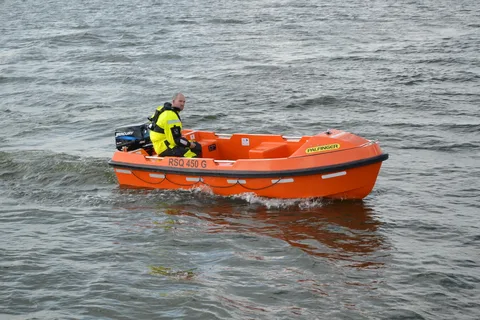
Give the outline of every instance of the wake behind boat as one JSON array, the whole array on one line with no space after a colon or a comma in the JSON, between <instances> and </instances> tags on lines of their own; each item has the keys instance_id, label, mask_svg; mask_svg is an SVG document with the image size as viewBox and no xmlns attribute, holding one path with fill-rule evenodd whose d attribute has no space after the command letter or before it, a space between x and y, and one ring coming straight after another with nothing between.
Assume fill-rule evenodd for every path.
<instances>
[{"instance_id":1,"label":"wake behind boat","mask_svg":"<svg viewBox=\"0 0 480 320\"><path fill-rule=\"evenodd\" d=\"M200 143L202 147L202 158L159 157L153 153L149 139L146 124L119 129L116 133L117 149L109 163L113 167L120 185L125 187L171 189L183 189L206 188L215 194L227 196L245 193L253 193L259 197L280 198L309 198L362 199L371 192L375 184L382 162L388 158L388 154L383 153L378 143L341 130L330 130L311 136L293 137L265 134L219 134L209 131L183 130L182 135L192 141Z\"/></svg>"}]
</instances>

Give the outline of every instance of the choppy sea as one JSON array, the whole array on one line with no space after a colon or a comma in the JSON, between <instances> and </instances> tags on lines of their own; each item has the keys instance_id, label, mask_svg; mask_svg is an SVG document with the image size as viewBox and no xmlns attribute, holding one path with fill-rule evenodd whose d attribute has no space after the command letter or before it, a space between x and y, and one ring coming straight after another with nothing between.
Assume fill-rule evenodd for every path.
<instances>
[{"instance_id":1,"label":"choppy sea","mask_svg":"<svg viewBox=\"0 0 480 320\"><path fill-rule=\"evenodd\" d=\"M1 0L0 9L0 319L480 319L480 2L471 0L329 1L285 0L243 1L198 0L192 1L119 0L115 1ZM362 201L292 200L261 199L249 194L233 197L221 197L198 191L121 190L107 162L114 152L114 128L127 124L140 123L179 90L188 98L182 117L185 127L227 133L241 132L310 135L332 128L342 129L379 142L391 158L383 164L374 191Z\"/></svg>"}]
</instances>

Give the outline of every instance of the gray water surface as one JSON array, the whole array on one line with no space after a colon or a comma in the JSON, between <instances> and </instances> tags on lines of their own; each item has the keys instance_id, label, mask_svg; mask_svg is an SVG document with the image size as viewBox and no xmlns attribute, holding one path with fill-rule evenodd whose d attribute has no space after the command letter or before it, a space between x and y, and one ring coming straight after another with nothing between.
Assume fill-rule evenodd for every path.
<instances>
[{"instance_id":1,"label":"gray water surface","mask_svg":"<svg viewBox=\"0 0 480 320\"><path fill-rule=\"evenodd\" d=\"M0 204L0 318L10 319L480 319L480 203L480 6L478 1L293 1L125 1L5 1L0 1ZM310 135L335 127L378 141L391 158L384 163L374 190L363 202L261 199L250 194L225 198L197 191L128 190L119 188L108 162L114 150L114 128L127 124L140 123L177 91L185 93L188 102L182 115L185 127L228 133L240 132Z\"/></svg>"}]
</instances>

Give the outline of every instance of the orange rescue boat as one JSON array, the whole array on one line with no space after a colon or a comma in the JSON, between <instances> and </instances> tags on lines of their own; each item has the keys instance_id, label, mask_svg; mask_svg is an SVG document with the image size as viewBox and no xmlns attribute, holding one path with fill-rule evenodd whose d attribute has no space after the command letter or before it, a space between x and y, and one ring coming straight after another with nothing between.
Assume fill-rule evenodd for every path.
<instances>
[{"instance_id":1,"label":"orange rescue boat","mask_svg":"<svg viewBox=\"0 0 480 320\"><path fill-rule=\"evenodd\" d=\"M117 144L117 149L109 163L113 167L120 185L126 187L172 189L185 189L204 188L216 194L225 196L252 193L260 197L281 198L314 198L318 197L340 199L362 199L371 192L375 184L382 162L388 158L388 154L383 153L377 142L365 139L348 132L333 129L312 136L290 137L279 135L255 134L218 134L208 131L184 130L183 136L202 145L202 158L160 157L152 153L147 144L139 145L138 149L130 150Z\"/></svg>"}]
</instances>

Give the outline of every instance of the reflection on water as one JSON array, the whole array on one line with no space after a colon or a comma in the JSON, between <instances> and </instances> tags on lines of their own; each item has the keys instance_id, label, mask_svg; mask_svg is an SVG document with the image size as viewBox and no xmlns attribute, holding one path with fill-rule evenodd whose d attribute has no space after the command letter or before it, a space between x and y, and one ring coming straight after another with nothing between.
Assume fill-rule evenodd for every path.
<instances>
[{"instance_id":1,"label":"reflection on water","mask_svg":"<svg viewBox=\"0 0 480 320\"><path fill-rule=\"evenodd\" d=\"M259 235L273 237L285 241L291 245L311 255L322 257L345 263L350 266L363 268L368 267L381 267L384 259L379 259L385 246L383 237L379 234L378 229L381 223L374 217L374 210L363 202L338 201L321 203L312 207L303 208L297 204L281 208L269 208L262 204L255 204L229 199L216 199L212 205L204 203L170 205L162 211L168 214L178 216L189 216L209 222L208 233L224 233L228 232L245 233L253 233Z\"/></svg>"}]
</instances>

